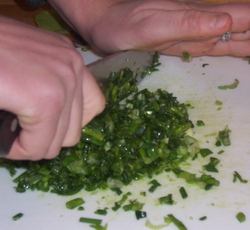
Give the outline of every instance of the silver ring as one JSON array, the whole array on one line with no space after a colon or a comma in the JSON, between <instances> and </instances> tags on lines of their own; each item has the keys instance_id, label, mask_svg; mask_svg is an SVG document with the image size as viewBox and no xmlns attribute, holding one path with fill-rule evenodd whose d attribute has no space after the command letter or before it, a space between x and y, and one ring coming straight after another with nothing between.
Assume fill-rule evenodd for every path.
<instances>
[{"instance_id":1,"label":"silver ring","mask_svg":"<svg viewBox=\"0 0 250 230\"><path fill-rule=\"evenodd\" d=\"M226 41L230 41L231 37L231 31L230 31L226 32L226 33L222 35L221 39L223 42Z\"/></svg>"}]
</instances>

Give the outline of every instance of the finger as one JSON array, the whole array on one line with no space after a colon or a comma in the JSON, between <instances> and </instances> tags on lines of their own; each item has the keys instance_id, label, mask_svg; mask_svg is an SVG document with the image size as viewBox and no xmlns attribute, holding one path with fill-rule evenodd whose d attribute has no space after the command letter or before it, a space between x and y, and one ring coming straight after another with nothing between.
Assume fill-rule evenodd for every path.
<instances>
[{"instance_id":1,"label":"finger","mask_svg":"<svg viewBox=\"0 0 250 230\"><path fill-rule=\"evenodd\" d=\"M106 102L105 103L105 98L101 90L96 81L86 68L83 81L83 113L82 126L84 126L92 120L93 118L104 110Z\"/></svg>"},{"instance_id":2,"label":"finger","mask_svg":"<svg viewBox=\"0 0 250 230\"><path fill-rule=\"evenodd\" d=\"M231 40L238 41L243 41L250 40L250 30L246 31L238 33L232 33L231 36Z\"/></svg>"},{"instance_id":3,"label":"finger","mask_svg":"<svg viewBox=\"0 0 250 230\"><path fill-rule=\"evenodd\" d=\"M220 13L210 13L199 11L194 10L182 11L167 11L161 10L157 12L151 12L147 14L151 16L149 16L133 27L132 35L133 37L129 39L132 43L130 48L138 47L138 44L141 44L141 48L155 47L167 41L176 41L193 40L197 40L219 36L224 33L231 29L232 22L231 18L228 14Z\"/></svg>"},{"instance_id":4,"label":"finger","mask_svg":"<svg viewBox=\"0 0 250 230\"><path fill-rule=\"evenodd\" d=\"M250 9L250 3L235 3L237 2L234 3L218 5L205 5L204 4L203 9L209 12L224 12L230 14L233 20L233 22L231 30L233 32L241 32L246 31L250 29L250 13L249 15ZM196 4L192 6L192 8L197 9L202 9L199 7L200 6Z\"/></svg>"},{"instance_id":5,"label":"finger","mask_svg":"<svg viewBox=\"0 0 250 230\"><path fill-rule=\"evenodd\" d=\"M229 55L234 54L234 56L245 57L245 56L249 56L250 52L250 40L244 41L234 41L233 40L226 42L220 41L214 46L212 48L208 54L215 55Z\"/></svg>"},{"instance_id":6,"label":"finger","mask_svg":"<svg viewBox=\"0 0 250 230\"><path fill-rule=\"evenodd\" d=\"M13 159L20 160L18 159L26 160L24 159L37 160L43 158L43 156L47 154L49 148L54 138L56 132L60 114L58 112L56 116L54 112L53 116L39 116L39 120L33 119L35 120L30 120L30 118L19 117L20 124L22 129L18 137L13 144L10 152L7 157Z\"/></svg>"},{"instance_id":7,"label":"finger","mask_svg":"<svg viewBox=\"0 0 250 230\"><path fill-rule=\"evenodd\" d=\"M206 54L211 51L211 50L216 44L220 39L220 37L216 37L216 38L209 39L197 41L185 41L177 43L167 48L160 51L160 53L168 55L175 55L182 56L183 54L183 52L185 52L189 53L191 57L200 56Z\"/></svg>"}]
</instances>

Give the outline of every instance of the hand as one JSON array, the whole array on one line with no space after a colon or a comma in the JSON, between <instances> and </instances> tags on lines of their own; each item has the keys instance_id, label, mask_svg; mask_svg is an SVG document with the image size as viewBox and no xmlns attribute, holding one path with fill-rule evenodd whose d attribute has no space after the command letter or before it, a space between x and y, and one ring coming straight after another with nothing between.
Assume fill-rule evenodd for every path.
<instances>
[{"instance_id":1,"label":"hand","mask_svg":"<svg viewBox=\"0 0 250 230\"><path fill-rule=\"evenodd\" d=\"M203 3L185 1L185 2L165 0L142 0L126 1L112 0L113 4L108 3L106 8L101 6L95 10L88 16L87 20L80 20L80 8L79 10L78 19L72 21L76 29L86 38L88 42L96 47L103 52L108 53L116 52L120 50L129 50L134 49L144 51L151 50L158 51L164 54L181 56L184 51L189 53L193 56L198 56L207 54L212 55L226 55L245 56L250 54L250 3L235 3L223 5L211 5ZM232 31L233 34L230 42L221 42L221 36L228 31ZM85 11L86 7L81 10Z\"/></svg>"},{"instance_id":2,"label":"hand","mask_svg":"<svg viewBox=\"0 0 250 230\"><path fill-rule=\"evenodd\" d=\"M63 36L41 30L1 17L0 18L0 42L1 46L0 59L0 67L1 71L0 80L0 108L13 113L17 115L22 129L18 138L14 143L10 152L7 158L14 159L25 159L36 160L44 158L53 158L58 154L62 146L70 146L76 144L80 137L82 127L89 122L92 118L103 110L105 103L104 97L95 81L83 64L82 57L74 48L71 42Z\"/></svg>"}]
</instances>

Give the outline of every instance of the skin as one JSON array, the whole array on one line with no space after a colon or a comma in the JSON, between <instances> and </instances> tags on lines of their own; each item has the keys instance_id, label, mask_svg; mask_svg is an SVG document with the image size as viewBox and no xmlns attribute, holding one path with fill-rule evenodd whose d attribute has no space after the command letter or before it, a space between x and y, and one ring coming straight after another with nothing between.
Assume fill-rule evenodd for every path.
<instances>
[{"instance_id":1,"label":"skin","mask_svg":"<svg viewBox=\"0 0 250 230\"><path fill-rule=\"evenodd\" d=\"M25 159L36 160L44 158L53 158L58 154L62 146L70 146L76 144L80 137L81 133L81 127L87 124L92 118L103 110L105 105L105 99L94 79L85 67L81 55L74 48L70 40L62 36L30 27L2 17L0 20L0 35L0 41L1 45L0 62L1 75L0 80L0 104L2 109L12 112L18 116L20 125L22 128L20 135L14 143L8 156L11 159Z\"/></svg>"},{"instance_id":2,"label":"skin","mask_svg":"<svg viewBox=\"0 0 250 230\"><path fill-rule=\"evenodd\" d=\"M250 54L250 3L234 3L218 5L212 5L201 2L195 2L187 1L183 2L166 0L109 0L107 1L97 0L94 7L90 0L76 0L73 5L69 6L70 10L66 11L62 8L62 4L67 4L67 0L53 0L53 5L74 27L87 41L101 51L107 53L112 53L121 50L129 50L134 49L143 51L153 50L168 55L177 55L181 56L184 51L189 52L191 56L212 55L223 55L246 56ZM231 42L221 42L221 36L228 31L233 32ZM69 12L74 12L74 18L70 17ZM87 9L84 13L80 12L82 8Z\"/></svg>"},{"instance_id":3,"label":"skin","mask_svg":"<svg viewBox=\"0 0 250 230\"><path fill-rule=\"evenodd\" d=\"M1 74L0 79L0 108L12 112L18 116L22 130L7 157L11 159L25 159L36 160L44 158L48 159L55 157L63 146L70 146L76 144L81 134L81 127L87 124L90 120L104 109L105 99L93 77L87 70L81 57L75 50L71 42L66 38L60 35L37 29L0 16L0 42L1 46L0 59ZM250 3L234 3L219 5L212 5L195 2L183 2L164 0L96 0L94 5L92 0L50 0L51 4L74 29L90 44L98 50L108 54L123 50L158 51L163 54L181 56L184 51L189 52L191 56L215 55L250 56ZM232 36L230 42L221 42L221 36L228 31L232 31Z\"/></svg>"}]
</instances>

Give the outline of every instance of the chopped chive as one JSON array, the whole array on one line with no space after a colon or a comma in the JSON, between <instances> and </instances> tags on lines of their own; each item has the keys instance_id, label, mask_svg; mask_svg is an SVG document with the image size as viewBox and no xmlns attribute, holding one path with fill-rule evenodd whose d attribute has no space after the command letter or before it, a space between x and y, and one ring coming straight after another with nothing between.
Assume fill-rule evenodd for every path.
<instances>
[{"instance_id":1,"label":"chopped chive","mask_svg":"<svg viewBox=\"0 0 250 230\"><path fill-rule=\"evenodd\" d=\"M23 213L19 213L17 214L11 218L15 221L16 221L23 217Z\"/></svg>"},{"instance_id":2,"label":"chopped chive","mask_svg":"<svg viewBox=\"0 0 250 230\"><path fill-rule=\"evenodd\" d=\"M165 222L168 223L172 223L180 230L187 230L187 229L183 223L179 220L172 214L169 214L168 216L164 218Z\"/></svg>"},{"instance_id":3,"label":"chopped chive","mask_svg":"<svg viewBox=\"0 0 250 230\"><path fill-rule=\"evenodd\" d=\"M207 170L209 172L218 172L218 169L216 167L220 162L221 161L216 158L212 157L211 156L210 161L207 165L204 166L205 170Z\"/></svg>"},{"instance_id":4,"label":"chopped chive","mask_svg":"<svg viewBox=\"0 0 250 230\"><path fill-rule=\"evenodd\" d=\"M182 56L184 61L191 61L192 59L192 58L188 52L183 52Z\"/></svg>"},{"instance_id":5,"label":"chopped chive","mask_svg":"<svg viewBox=\"0 0 250 230\"><path fill-rule=\"evenodd\" d=\"M183 199L185 199L189 196L188 195L184 187L181 187L180 190L179 190L181 195Z\"/></svg>"},{"instance_id":6,"label":"chopped chive","mask_svg":"<svg viewBox=\"0 0 250 230\"><path fill-rule=\"evenodd\" d=\"M204 148L202 149L200 149L200 153L203 158L204 158L209 155L213 154L213 153L210 149Z\"/></svg>"},{"instance_id":7,"label":"chopped chive","mask_svg":"<svg viewBox=\"0 0 250 230\"><path fill-rule=\"evenodd\" d=\"M103 222L102 221L101 219L97 219L89 218L82 217L78 220L82 223L85 223L99 225Z\"/></svg>"},{"instance_id":8,"label":"chopped chive","mask_svg":"<svg viewBox=\"0 0 250 230\"><path fill-rule=\"evenodd\" d=\"M142 207L143 209L144 204L139 202L136 200L132 201L130 201L130 203L126 205L123 206L123 210L126 211L141 211Z\"/></svg>"},{"instance_id":9,"label":"chopped chive","mask_svg":"<svg viewBox=\"0 0 250 230\"><path fill-rule=\"evenodd\" d=\"M218 86L218 89L226 90L227 89L233 89L237 88L239 84L239 80L237 79L235 79L234 83L227 85Z\"/></svg>"},{"instance_id":10,"label":"chopped chive","mask_svg":"<svg viewBox=\"0 0 250 230\"><path fill-rule=\"evenodd\" d=\"M144 211L135 211L136 218L139 219L146 218L147 217L147 213Z\"/></svg>"},{"instance_id":11,"label":"chopped chive","mask_svg":"<svg viewBox=\"0 0 250 230\"><path fill-rule=\"evenodd\" d=\"M152 193L160 186L162 185L156 180L153 180L148 183L153 185L149 188L148 192L149 191L151 193Z\"/></svg>"},{"instance_id":12,"label":"chopped chive","mask_svg":"<svg viewBox=\"0 0 250 230\"><path fill-rule=\"evenodd\" d=\"M199 220L202 221L206 220L207 218L207 216L202 216L204 217L200 217Z\"/></svg>"},{"instance_id":13,"label":"chopped chive","mask_svg":"<svg viewBox=\"0 0 250 230\"><path fill-rule=\"evenodd\" d=\"M103 215L107 215L107 210L105 209L99 209L95 211L95 214Z\"/></svg>"},{"instance_id":14,"label":"chopped chive","mask_svg":"<svg viewBox=\"0 0 250 230\"><path fill-rule=\"evenodd\" d=\"M238 212L240 213L237 213L236 217L238 220L238 221L242 223L243 222L246 220L246 217L244 213L242 212Z\"/></svg>"},{"instance_id":15,"label":"chopped chive","mask_svg":"<svg viewBox=\"0 0 250 230\"><path fill-rule=\"evenodd\" d=\"M233 176L233 180L234 184L238 179L241 183L246 183L249 181L247 180L242 178L240 174L236 171L235 170Z\"/></svg>"},{"instance_id":16,"label":"chopped chive","mask_svg":"<svg viewBox=\"0 0 250 230\"><path fill-rule=\"evenodd\" d=\"M69 209L73 209L85 203L85 201L81 198L76 198L67 202L66 203L66 207Z\"/></svg>"},{"instance_id":17,"label":"chopped chive","mask_svg":"<svg viewBox=\"0 0 250 230\"><path fill-rule=\"evenodd\" d=\"M172 196L172 194L169 194L169 195L162 197L158 199L160 203L160 204L164 204L173 205L174 203Z\"/></svg>"},{"instance_id":18,"label":"chopped chive","mask_svg":"<svg viewBox=\"0 0 250 230\"><path fill-rule=\"evenodd\" d=\"M197 120L197 126L202 127L200 126L205 126L205 125L204 121L200 120Z\"/></svg>"}]
</instances>

